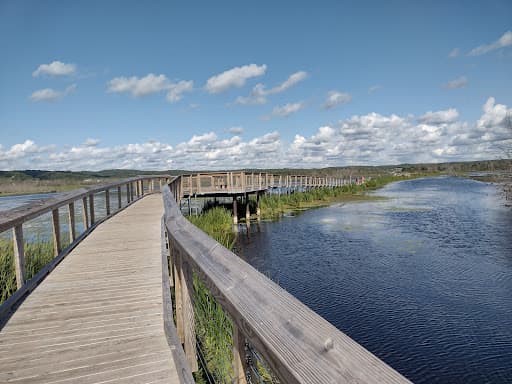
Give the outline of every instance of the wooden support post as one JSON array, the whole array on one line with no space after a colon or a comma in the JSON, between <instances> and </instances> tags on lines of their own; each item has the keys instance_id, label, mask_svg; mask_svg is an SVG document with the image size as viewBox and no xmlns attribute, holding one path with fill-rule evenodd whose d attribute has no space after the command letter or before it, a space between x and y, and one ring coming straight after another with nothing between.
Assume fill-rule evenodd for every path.
<instances>
[{"instance_id":1,"label":"wooden support post","mask_svg":"<svg viewBox=\"0 0 512 384\"><path fill-rule=\"evenodd\" d=\"M120 210L122 207L121 189L121 186L119 186L117 187L118 201L118 209Z\"/></svg>"},{"instance_id":2,"label":"wooden support post","mask_svg":"<svg viewBox=\"0 0 512 384\"><path fill-rule=\"evenodd\" d=\"M13 236L14 258L17 288L20 289L24 285L25 279L25 269L24 246L23 234L22 223L13 228Z\"/></svg>"},{"instance_id":3,"label":"wooden support post","mask_svg":"<svg viewBox=\"0 0 512 384\"><path fill-rule=\"evenodd\" d=\"M245 195L246 211L245 210L246 224L249 225L250 225L250 202L249 195L247 194Z\"/></svg>"},{"instance_id":4,"label":"wooden support post","mask_svg":"<svg viewBox=\"0 0 512 384\"><path fill-rule=\"evenodd\" d=\"M89 195L89 199L90 217L90 224L91 226L95 223L95 219L94 200L94 194L90 194L92 195Z\"/></svg>"},{"instance_id":5,"label":"wooden support post","mask_svg":"<svg viewBox=\"0 0 512 384\"><path fill-rule=\"evenodd\" d=\"M257 205L256 212L257 218L259 221L261 216L260 203L260 192L258 191L256 196L257 198Z\"/></svg>"},{"instance_id":6,"label":"wooden support post","mask_svg":"<svg viewBox=\"0 0 512 384\"><path fill-rule=\"evenodd\" d=\"M237 202L237 198L235 195L233 198L233 227L234 231L238 231L238 221Z\"/></svg>"},{"instance_id":7,"label":"wooden support post","mask_svg":"<svg viewBox=\"0 0 512 384\"><path fill-rule=\"evenodd\" d=\"M246 373L248 370L246 355L245 337L240 331L238 327L233 323L233 363L234 379L233 383L238 384L247 384Z\"/></svg>"},{"instance_id":8,"label":"wooden support post","mask_svg":"<svg viewBox=\"0 0 512 384\"><path fill-rule=\"evenodd\" d=\"M61 249L60 225L59 215L59 211L57 207L56 209L52 210L53 235L54 253L54 257L56 257L59 253Z\"/></svg>"},{"instance_id":9,"label":"wooden support post","mask_svg":"<svg viewBox=\"0 0 512 384\"><path fill-rule=\"evenodd\" d=\"M181 285L183 304L184 335L185 336L184 345L184 349L186 357L192 372L196 372L198 369L196 350L196 344L195 321L194 312L191 295L193 295L193 291L192 272L189 263L181 259Z\"/></svg>"},{"instance_id":10,"label":"wooden support post","mask_svg":"<svg viewBox=\"0 0 512 384\"><path fill-rule=\"evenodd\" d=\"M89 227L88 206L87 208L87 197L83 197L82 200L82 213L83 221L84 231L88 229Z\"/></svg>"},{"instance_id":11,"label":"wooden support post","mask_svg":"<svg viewBox=\"0 0 512 384\"><path fill-rule=\"evenodd\" d=\"M168 271L170 287L174 287L174 279L173 275L174 263L174 256L172 255L172 251L170 242L170 238L168 234L167 229L165 229L165 236L166 246L168 261L168 265L169 269Z\"/></svg>"},{"instance_id":12,"label":"wooden support post","mask_svg":"<svg viewBox=\"0 0 512 384\"><path fill-rule=\"evenodd\" d=\"M197 188L197 192L200 193L201 193L201 178L200 174L197 174L196 178L197 182L196 181Z\"/></svg>"},{"instance_id":13,"label":"wooden support post","mask_svg":"<svg viewBox=\"0 0 512 384\"><path fill-rule=\"evenodd\" d=\"M185 339L184 335L183 316L183 302L182 298L181 277L181 256L179 252L174 248L172 251L174 258L173 267L175 288L176 312L176 326L178 337L183 345Z\"/></svg>"},{"instance_id":14,"label":"wooden support post","mask_svg":"<svg viewBox=\"0 0 512 384\"><path fill-rule=\"evenodd\" d=\"M68 213L69 233L69 238L71 244L75 241L76 237L75 221L75 217L74 202L72 202L68 204Z\"/></svg>"},{"instance_id":15,"label":"wooden support post","mask_svg":"<svg viewBox=\"0 0 512 384\"><path fill-rule=\"evenodd\" d=\"M141 197L144 196L144 180L142 179L138 182L140 182L140 195Z\"/></svg>"},{"instance_id":16,"label":"wooden support post","mask_svg":"<svg viewBox=\"0 0 512 384\"><path fill-rule=\"evenodd\" d=\"M106 211L106 215L109 216L111 212L110 209L110 194L108 189L106 189L105 194L105 199Z\"/></svg>"}]
</instances>

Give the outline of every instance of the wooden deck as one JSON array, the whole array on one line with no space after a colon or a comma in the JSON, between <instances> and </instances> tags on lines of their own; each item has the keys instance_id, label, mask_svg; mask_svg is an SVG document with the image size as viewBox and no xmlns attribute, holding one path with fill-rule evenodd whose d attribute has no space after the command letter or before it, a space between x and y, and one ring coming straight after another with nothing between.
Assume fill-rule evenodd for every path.
<instances>
[{"instance_id":1,"label":"wooden deck","mask_svg":"<svg viewBox=\"0 0 512 384\"><path fill-rule=\"evenodd\" d=\"M145 197L99 226L72 251L20 306L0 332L0 383L179 383L172 352L168 344L164 330L162 287L161 219L163 211L162 195L156 194Z\"/></svg>"}]
</instances>

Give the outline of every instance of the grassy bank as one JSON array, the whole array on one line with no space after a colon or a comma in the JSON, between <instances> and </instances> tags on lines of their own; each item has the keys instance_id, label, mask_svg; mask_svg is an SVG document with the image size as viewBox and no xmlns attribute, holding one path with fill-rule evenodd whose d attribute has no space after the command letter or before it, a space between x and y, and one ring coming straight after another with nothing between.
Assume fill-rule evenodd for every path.
<instances>
[{"instance_id":1,"label":"grassy bank","mask_svg":"<svg viewBox=\"0 0 512 384\"><path fill-rule=\"evenodd\" d=\"M301 210L328 205L337 202L345 202L367 200L379 199L379 196L368 195L366 192L372 191L380 188L392 182L420 177L419 175L406 177L402 176L384 176L373 178L363 184L357 185L354 184L331 188L319 188L304 192L297 192L290 194L274 195L267 195L261 198L260 203L261 214L262 218L271 219L277 218L287 212Z\"/></svg>"}]
</instances>

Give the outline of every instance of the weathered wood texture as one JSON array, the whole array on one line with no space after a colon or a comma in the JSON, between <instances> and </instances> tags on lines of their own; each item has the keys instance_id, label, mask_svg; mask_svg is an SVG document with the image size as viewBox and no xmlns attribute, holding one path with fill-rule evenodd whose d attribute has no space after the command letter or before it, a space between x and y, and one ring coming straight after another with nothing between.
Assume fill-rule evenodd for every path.
<instances>
[{"instance_id":1,"label":"weathered wood texture","mask_svg":"<svg viewBox=\"0 0 512 384\"><path fill-rule=\"evenodd\" d=\"M320 384L349 383L408 383L405 378L357 343L311 310L287 292L194 226L181 215L169 188L164 188L165 221L173 255L178 250L182 264L187 263L200 277L233 320L240 333L237 337L245 337L263 357L276 375L285 383L316 383Z\"/></svg>"},{"instance_id":2,"label":"weathered wood texture","mask_svg":"<svg viewBox=\"0 0 512 384\"><path fill-rule=\"evenodd\" d=\"M162 277L161 232L162 201L160 194L148 196L101 224L73 250L27 298L20 306L0 332L0 383L36 383L179 383L178 376L171 351L164 330Z\"/></svg>"}]
</instances>

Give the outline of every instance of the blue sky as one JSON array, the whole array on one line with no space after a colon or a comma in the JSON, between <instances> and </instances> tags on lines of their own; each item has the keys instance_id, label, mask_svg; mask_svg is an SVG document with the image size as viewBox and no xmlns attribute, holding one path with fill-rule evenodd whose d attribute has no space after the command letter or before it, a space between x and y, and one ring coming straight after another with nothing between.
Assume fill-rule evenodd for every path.
<instances>
[{"instance_id":1,"label":"blue sky","mask_svg":"<svg viewBox=\"0 0 512 384\"><path fill-rule=\"evenodd\" d=\"M186 1L1 1L0 6L0 115L0 169L42 168L75 170L117 168L159 169L179 168L202 169L253 167L311 167L410 162L489 159L503 157L503 147L511 144L505 120L512 104L512 9L511 1L258 1Z\"/></svg>"}]
</instances>

